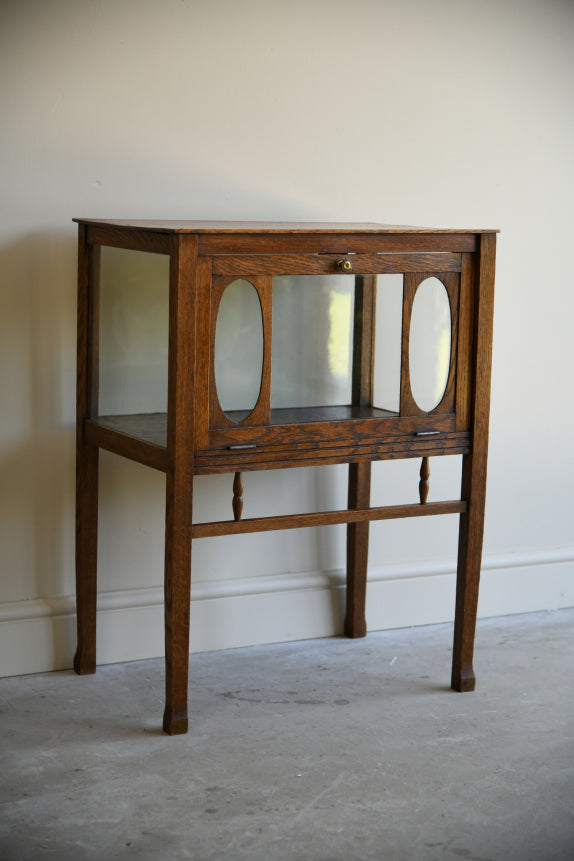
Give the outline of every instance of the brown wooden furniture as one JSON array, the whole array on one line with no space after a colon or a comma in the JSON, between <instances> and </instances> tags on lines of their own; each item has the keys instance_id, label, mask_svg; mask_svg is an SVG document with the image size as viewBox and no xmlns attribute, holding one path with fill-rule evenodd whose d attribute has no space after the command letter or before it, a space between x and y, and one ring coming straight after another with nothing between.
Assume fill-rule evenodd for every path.
<instances>
[{"instance_id":1,"label":"brown wooden furniture","mask_svg":"<svg viewBox=\"0 0 574 861\"><path fill-rule=\"evenodd\" d=\"M77 418L77 601L78 645L74 666L78 674L96 672L96 567L99 451L100 447L166 473L165 605L166 699L163 727L170 735L188 731L187 707L191 550L193 538L336 523L347 523L347 609L344 632L351 638L366 635L365 604L369 521L458 512L460 519L452 687L461 692L475 689L472 663L483 533L487 455L496 231L426 229L372 224L337 224L75 220L79 223ZM167 413L161 414L100 416L98 405L99 259L103 245L169 256L169 333ZM274 276L331 275L350 272L354 291L351 402L344 405L273 407L271 393L271 376ZM246 280L256 289L261 308L263 343L260 391L253 410L241 413L225 412L220 404L214 371L215 335L219 304L226 287L237 278ZM242 519L242 471L338 463L349 463L348 510ZM411 318L418 286L434 275L447 291L450 314L450 354L440 401L425 413L413 396L409 369ZM377 275L403 273L400 372L400 401L395 411L373 406L373 364ZM370 508L370 467L372 460L421 457L420 503ZM214 473L233 473L233 520L192 525L193 476ZM427 503L430 456L463 454L461 499Z\"/></svg>"}]
</instances>

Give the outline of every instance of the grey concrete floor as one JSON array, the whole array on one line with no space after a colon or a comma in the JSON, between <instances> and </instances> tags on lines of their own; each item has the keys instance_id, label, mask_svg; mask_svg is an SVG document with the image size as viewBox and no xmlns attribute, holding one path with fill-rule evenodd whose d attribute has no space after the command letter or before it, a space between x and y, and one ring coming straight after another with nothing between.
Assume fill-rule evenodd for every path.
<instances>
[{"instance_id":1,"label":"grey concrete floor","mask_svg":"<svg viewBox=\"0 0 574 861\"><path fill-rule=\"evenodd\" d=\"M210 859L324 861L375 859L466 859L470 861L540 861L574 859L573 609L479 621L475 661L478 683L476 693L457 694L449 690L452 625L372 633L364 640L327 639L191 656L190 674L191 721L189 735L169 738L159 730L163 708L163 661L155 660L102 667L95 676L82 677L66 672L11 678L0 681L2 765L0 856L4 861L52 859Z\"/></svg>"}]
</instances>

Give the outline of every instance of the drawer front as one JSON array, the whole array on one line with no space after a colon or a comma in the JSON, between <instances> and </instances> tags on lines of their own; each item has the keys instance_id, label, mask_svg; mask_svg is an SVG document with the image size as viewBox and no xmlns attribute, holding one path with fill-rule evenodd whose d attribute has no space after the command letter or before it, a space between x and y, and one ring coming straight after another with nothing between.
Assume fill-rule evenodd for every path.
<instances>
[{"instance_id":1,"label":"drawer front","mask_svg":"<svg viewBox=\"0 0 574 861\"><path fill-rule=\"evenodd\" d=\"M193 469L199 474L244 471L257 469L284 468L353 462L468 453L470 449L470 433L442 430L430 430L376 434L370 434L363 426L361 438L357 440L358 430L356 426L348 429L348 436L328 434L329 427L318 428L314 439L306 426L298 426L296 432L301 441L285 441L285 437L278 435L274 442L269 435L264 443L231 443L220 448L196 453Z\"/></svg>"}]
</instances>

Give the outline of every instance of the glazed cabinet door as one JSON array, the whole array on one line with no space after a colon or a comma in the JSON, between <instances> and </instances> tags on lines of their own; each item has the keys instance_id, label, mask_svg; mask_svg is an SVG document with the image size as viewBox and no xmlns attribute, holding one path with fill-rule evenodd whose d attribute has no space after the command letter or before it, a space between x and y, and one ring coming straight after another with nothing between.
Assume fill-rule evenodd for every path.
<instances>
[{"instance_id":1,"label":"glazed cabinet door","mask_svg":"<svg viewBox=\"0 0 574 861\"><path fill-rule=\"evenodd\" d=\"M468 387L472 292L472 263L470 254L421 254L429 269L414 270L408 255L355 255L335 259L330 255L304 255L212 259L212 276L205 288L203 326L211 349L204 370L208 397L199 446L218 453L279 448L283 444L303 446L374 446L388 435L419 441L426 435L446 439L445 435L468 432Z\"/></svg>"}]
</instances>

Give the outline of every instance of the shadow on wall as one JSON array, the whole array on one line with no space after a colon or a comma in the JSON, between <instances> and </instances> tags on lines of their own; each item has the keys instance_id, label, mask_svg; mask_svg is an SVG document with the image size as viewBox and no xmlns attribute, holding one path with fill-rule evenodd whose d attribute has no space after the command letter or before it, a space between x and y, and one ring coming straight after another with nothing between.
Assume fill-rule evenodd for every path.
<instances>
[{"instance_id":1,"label":"shadow on wall","mask_svg":"<svg viewBox=\"0 0 574 861\"><path fill-rule=\"evenodd\" d=\"M0 543L3 549L0 576L0 603L40 597L69 594L73 591L74 479L75 295L76 249L75 237L67 233L31 235L4 248L0 253L0 331L3 401L0 458Z\"/></svg>"},{"instance_id":2,"label":"shadow on wall","mask_svg":"<svg viewBox=\"0 0 574 861\"><path fill-rule=\"evenodd\" d=\"M74 574L75 394L76 288L76 234L71 231L31 234L5 246L0 252L0 345L3 404L0 443L0 605L29 599L43 601L55 615L75 612L70 597L75 594ZM317 530L308 548L301 555L296 533L289 533L293 557L288 564L289 570L309 570L309 557L314 556L322 571L340 568L344 563L344 528L340 528L334 543L333 530ZM346 472L336 476L318 469L314 476L314 494L302 486L302 495L313 497L294 502L297 510L338 507L333 497L346 496ZM74 649L72 625L69 644L55 643L57 653ZM341 595L334 597L333 613L342 621ZM162 582L163 570L155 570L150 575L158 585ZM220 557L213 549L205 551L216 566ZM209 497L218 490L203 488ZM145 488L155 495L154 491L146 480ZM133 582L125 585L136 587L142 584ZM293 500L285 500L291 509Z\"/></svg>"}]
</instances>

